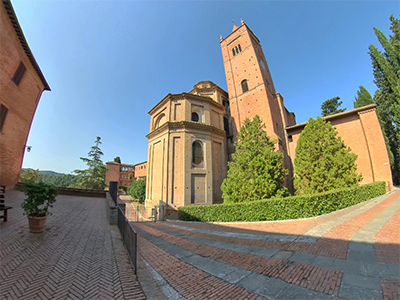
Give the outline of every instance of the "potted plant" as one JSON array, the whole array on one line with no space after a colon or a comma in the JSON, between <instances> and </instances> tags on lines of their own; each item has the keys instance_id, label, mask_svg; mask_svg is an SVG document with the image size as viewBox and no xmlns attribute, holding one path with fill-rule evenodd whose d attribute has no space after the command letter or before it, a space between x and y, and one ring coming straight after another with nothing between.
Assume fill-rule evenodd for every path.
<instances>
[{"instance_id":1,"label":"potted plant","mask_svg":"<svg viewBox=\"0 0 400 300\"><path fill-rule=\"evenodd\" d=\"M47 217L50 213L48 212L49 207L53 207L53 205L59 192L58 188L52 185L47 184L40 182L26 182L23 191L27 197L21 205L25 212L28 217L30 231L35 233L39 233L44 231Z\"/></svg>"}]
</instances>

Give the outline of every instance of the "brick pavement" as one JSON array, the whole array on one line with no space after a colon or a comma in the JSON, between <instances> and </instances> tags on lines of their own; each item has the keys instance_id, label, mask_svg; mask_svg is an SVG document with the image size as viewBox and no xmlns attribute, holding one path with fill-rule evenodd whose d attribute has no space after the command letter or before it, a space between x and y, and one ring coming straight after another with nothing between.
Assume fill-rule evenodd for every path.
<instances>
[{"instance_id":1,"label":"brick pavement","mask_svg":"<svg viewBox=\"0 0 400 300\"><path fill-rule=\"evenodd\" d=\"M9 217L7 222L0 221L0 278L1 282L0 291L0 299L134 299L146 299L132 268L117 227L108 225L105 209L105 200L101 198L77 197L60 195L51 211L53 214L48 217L45 232L38 234L30 233L27 222L20 204L24 196L21 192L9 189L6 193L7 204L14 207L9 212Z\"/></svg>"},{"instance_id":2,"label":"brick pavement","mask_svg":"<svg viewBox=\"0 0 400 300\"><path fill-rule=\"evenodd\" d=\"M237 286L266 299L400 299L400 235L398 230L400 222L400 190L344 210L316 218L293 221L267 222L232 224L213 224L178 222L132 223L141 236L139 250L153 270L173 292L168 298L209 299L215 296L215 291L227 284L234 285L228 290L233 290ZM202 276L190 279L185 288L178 287L175 276L180 273L180 263L185 263L185 269L189 274L200 271L208 273L214 281L213 292L204 286ZM229 293L231 299L241 299L242 295ZM312 236L303 235L312 232ZM135 210L130 209L132 216ZM191 295L190 290L197 292ZM252 297L247 295L244 299Z\"/></svg>"}]
</instances>

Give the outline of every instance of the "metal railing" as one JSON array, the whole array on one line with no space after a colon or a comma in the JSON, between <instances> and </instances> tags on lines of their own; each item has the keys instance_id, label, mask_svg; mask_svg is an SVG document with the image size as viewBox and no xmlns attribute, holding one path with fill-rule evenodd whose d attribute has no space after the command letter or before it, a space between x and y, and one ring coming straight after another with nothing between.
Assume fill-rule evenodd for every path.
<instances>
[{"instance_id":1,"label":"metal railing","mask_svg":"<svg viewBox=\"0 0 400 300\"><path fill-rule=\"evenodd\" d=\"M121 233L124 243L129 255L131 263L134 269L135 275L137 274L137 234L127 218L126 217L123 211L119 205L118 207L118 227Z\"/></svg>"}]
</instances>

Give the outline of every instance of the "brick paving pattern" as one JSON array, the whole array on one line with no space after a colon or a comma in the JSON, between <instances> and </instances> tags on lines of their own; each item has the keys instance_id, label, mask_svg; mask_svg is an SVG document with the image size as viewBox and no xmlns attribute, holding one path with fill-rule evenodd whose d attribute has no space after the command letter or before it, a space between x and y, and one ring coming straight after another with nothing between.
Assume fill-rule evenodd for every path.
<instances>
[{"instance_id":1,"label":"brick paving pattern","mask_svg":"<svg viewBox=\"0 0 400 300\"><path fill-rule=\"evenodd\" d=\"M117 227L108 225L105 209L105 200L100 198L77 197L60 195L51 211L53 214L48 217L45 232L38 234L30 233L27 222L20 205L24 195L18 191L11 190L6 192L6 200L9 205L14 207L9 213L9 217L7 222L0 221L0 278L1 282L0 291L0 299L146 299L132 268Z\"/></svg>"},{"instance_id":2,"label":"brick paving pattern","mask_svg":"<svg viewBox=\"0 0 400 300\"><path fill-rule=\"evenodd\" d=\"M251 299L256 296L267 299L400 299L400 205L400 190L332 214L310 219L270 222L215 224L176 222L131 222L140 235L139 252L176 294L166 298L175 299L178 295L182 299L220 299L224 293L215 295L221 289L230 290L228 299ZM353 241L354 237L362 235L363 228L371 228L371 223L378 224L371 236L364 238L374 243ZM207 273L213 285L209 287L203 284ZM245 295L234 288L239 287L252 294ZM131 217L135 218L134 208L128 205ZM312 236L307 236L306 232L314 232ZM238 278L231 280L233 273ZM226 275L233 267L235 271ZM269 293L264 290L275 290ZM383 220L386 215L391 216Z\"/></svg>"},{"instance_id":3,"label":"brick paving pattern","mask_svg":"<svg viewBox=\"0 0 400 300\"><path fill-rule=\"evenodd\" d=\"M390 221L388 221L384 227L376 234L374 238L376 243L374 245L375 250L378 261L384 263L400 264L399 246L400 244L400 209L395 214Z\"/></svg>"},{"instance_id":4,"label":"brick paving pattern","mask_svg":"<svg viewBox=\"0 0 400 300\"><path fill-rule=\"evenodd\" d=\"M239 253L210 246L204 245L167 234L145 226L142 224L134 224L135 226L182 248L205 257L206 257L247 270L259 273L267 276L280 278L284 281L329 294L337 295L339 289L341 274L340 272L303 264L282 259L262 257L254 255Z\"/></svg>"}]
</instances>

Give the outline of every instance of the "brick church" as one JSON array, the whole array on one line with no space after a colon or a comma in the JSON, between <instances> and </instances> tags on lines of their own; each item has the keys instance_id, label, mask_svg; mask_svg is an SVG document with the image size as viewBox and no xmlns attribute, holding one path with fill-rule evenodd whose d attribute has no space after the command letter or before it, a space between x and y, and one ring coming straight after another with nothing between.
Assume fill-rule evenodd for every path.
<instances>
[{"instance_id":1,"label":"brick church","mask_svg":"<svg viewBox=\"0 0 400 300\"><path fill-rule=\"evenodd\" d=\"M290 172L285 182L290 191L294 192L292 180L296 145L300 134L306 123L296 124L295 115L285 107L283 97L276 92L270 71L259 40L242 20L240 27L234 25L233 30L228 36L220 40L228 91L228 93L210 81L199 81L189 93L168 94L149 111L151 119L148 140L146 207L164 204L167 209L166 217L176 217L176 209L181 206L219 203L223 202L220 186L227 173L227 163L234 151L234 142L238 132L246 118L253 118L257 113L266 125L266 131L275 145L275 149L284 153L284 165ZM373 104L326 117L337 130L347 146L358 155L357 164L358 170L363 176L362 184L378 181L385 181L389 190L393 187L389 161L384 140L375 110L375 105Z\"/></svg>"}]
</instances>

